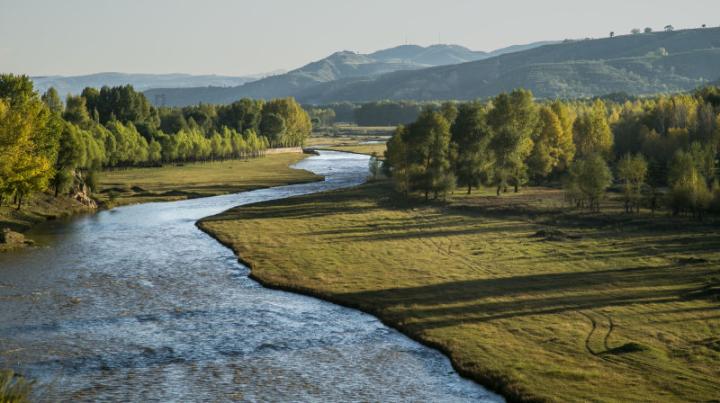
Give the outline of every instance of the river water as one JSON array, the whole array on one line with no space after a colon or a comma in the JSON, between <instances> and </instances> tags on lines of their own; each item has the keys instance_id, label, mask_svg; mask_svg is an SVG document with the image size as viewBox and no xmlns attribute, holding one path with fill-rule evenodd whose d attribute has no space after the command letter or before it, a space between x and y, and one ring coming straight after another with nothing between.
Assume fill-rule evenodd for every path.
<instances>
[{"instance_id":1,"label":"river water","mask_svg":"<svg viewBox=\"0 0 720 403\"><path fill-rule=\"evenodd\" d=\"M39 246L0 255L0 367L10 367L37 380L35 401L370 401L502 401L500 397L459 376L442 354L417 343L387 327L372 316L301 295L265 289L247 277L248 269L237 262L232 252L195 227L195 221L234 206L355 185L365 180L369 158L361 155L324 151L296 165L327 177L324 181L193 200L128 206L68 220L46 223L30 233Z\"/></svg>"}]
</instances>

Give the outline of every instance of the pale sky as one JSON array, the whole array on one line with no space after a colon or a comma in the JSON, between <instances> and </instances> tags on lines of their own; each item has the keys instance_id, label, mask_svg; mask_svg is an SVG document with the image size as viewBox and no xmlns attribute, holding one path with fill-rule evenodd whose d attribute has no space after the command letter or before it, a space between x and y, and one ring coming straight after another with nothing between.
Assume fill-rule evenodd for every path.
<instances>
[{"instance_id":1,"label":"pale sky","mask_svg":"<svg viewBox=\"0 0 720 403\"><path fill-rule=\"evenodd\" d=\"M241 75L295 68L339 50L351 50L365 53L406 43L428 45L440 42L458 44L477 50L491 50L510 45L545 40L607 36L610 30L620 34L648 26L658 30L671 23L676 29L720 25L720 0L524 0L301 0L0 0L0 71L36 75L72 75L111 71L134 73L172 73Z\"/></svg>"}]
</instances>

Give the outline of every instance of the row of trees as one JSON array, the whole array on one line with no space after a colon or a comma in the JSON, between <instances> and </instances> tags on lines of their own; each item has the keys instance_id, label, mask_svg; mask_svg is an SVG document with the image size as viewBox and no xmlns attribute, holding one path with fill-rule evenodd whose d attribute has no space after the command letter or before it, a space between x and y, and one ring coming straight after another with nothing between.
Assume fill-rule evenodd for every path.
<instances>
[{"instance_id":1,"label":"row of trees","mask_svg":"<svg viewBox=\"0 0 720 403\"><path fill-rule=\"evenodd\" d=\"M564 181L569 201L578 206L597 210L614 175L621 184L627 212L638 211L644 201L653 210L657 207L661 188L669 188L667 200L674 212L698 215L711 207L720 190L717 186L717 155L720 144L720 91L715 87L707 87L695 93L635 100L622 103L606 102L602 100L536 102L529 91L521 90L501 94L487 102L449 103L423 109L415 122L398 128L388 145L384 167L402 193L421 192L427 198L444 196L457 185L466 187L468 192L479 185L494 185L499 196L511 186L516 191L528 182Z\"/></svg>"},{"instance_id":2,"label":"row of trees","mask_svg":"<svg viewBox=\"0 0 720 403\"><path fill-rule=\"evenodd\" d=\"M52 188L57 195L85 182L92 186L96 171L105 168L155 165L172 162L219 160L233 158L248 158L261 156L270 147L302 145L311 130L310 118L292 98L274 100L266 102L245 99L226 106L199 105L195 107L156 109L149 104L142 93L136 92L129 86L97 89L87 88L79 96L69 96L64 103L53 88L41 96L36 93L29 78L24 76L0 75L0 205L11 197L20 207L27 194Z\"/></svg>"}]
</instances>

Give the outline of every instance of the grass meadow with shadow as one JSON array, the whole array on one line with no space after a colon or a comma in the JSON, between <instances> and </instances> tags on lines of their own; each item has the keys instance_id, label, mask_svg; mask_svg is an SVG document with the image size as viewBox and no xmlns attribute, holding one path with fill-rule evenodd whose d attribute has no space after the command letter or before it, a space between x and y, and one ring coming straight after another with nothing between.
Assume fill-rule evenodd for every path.
<instances>
[{"instance_id":1,"label":"grass meadow with shadow","mask_svg":"<svg viewBox=\"0 0 720 403\"><path fill-rule=\"evenodd\" d=\"M559 190L530 189L516 195L490 196L491 189L471 195L455 195L451 202L431 204L397 200L388 182L374 182L355 188L240 207L202 221L199 225L231 248L252 268L252 276L267 286L302 292L369 312L412 337L447 353L457 370L515 401L699 401L717 399L720 388L720 231L718 225L662 216L622 214L618 205L600 214L565 211Z\"/></svg>"}]
</instances>

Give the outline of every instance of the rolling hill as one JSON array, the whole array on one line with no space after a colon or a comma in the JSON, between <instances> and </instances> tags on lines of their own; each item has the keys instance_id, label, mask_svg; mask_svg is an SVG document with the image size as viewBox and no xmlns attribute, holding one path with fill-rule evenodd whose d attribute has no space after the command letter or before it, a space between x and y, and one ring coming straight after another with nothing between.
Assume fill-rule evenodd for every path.
<instances>
[{"instance_id":1,"label":"rolling hill","mask_svg":"<svg viewBox=\"0 0 720 403\"><path fill-rule=\"evenodd\" d=\"M520 87L531 89L538 98L562 98L588 97L623 91L630 94L641 95L688 90L720 78L720 28L709 28L631 35L603 39L572 41L549 45L472 62L413 71L402 71L369 78L340 80L316 86L295 96L304 103L325 103L337 101L351 101L358 102L385 99L402 99L423 100L484 98Z\"/></svg>"},{"instance_id":2,"label":"rolling hill","mask_svg":"<svg viewBox=\"0 0 720 403\"><path fill-rule=\"evenodd\" d=\"M416 70L430 67L449 65L485 59L515 50L506 48L491 52L474 51L458 45L436 45L425 47L414 45L404 45L367 54L363 54L347 51L337 52L325 58L308 64L285 74L276 75L231 88L204 87L192 88L155 88L145 92L151 101L171 106L180 106L196 104L200 102L226 104L244 97L265 99L289 96L297 96L321 84L336 82L349 79L356 79L379 76L390 72ZM522 45L524 49L539 46L549 42L540 42L534 44Z\"/></svg>"}]
</instances>

